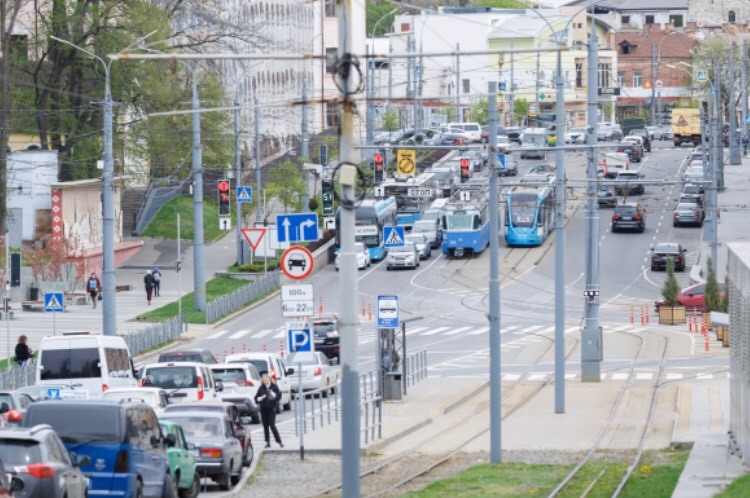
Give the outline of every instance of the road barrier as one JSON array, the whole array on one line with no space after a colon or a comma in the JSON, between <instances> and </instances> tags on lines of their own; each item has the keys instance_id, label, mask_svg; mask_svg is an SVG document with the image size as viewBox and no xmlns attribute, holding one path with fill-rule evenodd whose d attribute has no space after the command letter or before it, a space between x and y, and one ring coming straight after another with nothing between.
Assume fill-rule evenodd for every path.
<instances>
[{"instance_id":1,"label":"road barrier","mask_svg":"<svg viewBox=\"0 0 750 498\"><path fill-rule=\"evenodd\" d=\"M37 365L36 360L30 360L22 367L14 366L9 369L0 371L0 389L7 390L12 390L34 384Z\"/></svg>"},{"instance_id":2,"label":"road barrier","mask_svg":"<svg viewBox=\"0 0 750 498\"><path fill-rule=\"evenodd\" d=\"M170 341L179 339L182 334L180 317L176 317L166 321L157 323L137 330L136 331L122 334L121 336L125 341L132 356L147 350L154 348Z\"/></svg>"},{"instance_id":3,"label":"road barrier","mask_svg":"<svg viewBox=\"0 0 750 498\"><path fill-rule=\"evenodd\" d=\"M206 304L206 309L205 313L206 323L211 323L245 306L255 300L279 287L280 283L279 271L268 272L265 276L259 278L250 284Z\"/></svg>"},{"instance_id":4,"label":"road barrier","mask_svg":"<svg viewBox=\"0 0 750 498\"><path fill-rule=\"evenodd\" d=\"M407 394L407 387L412 385L426 378L428 374L427 365L427 350L422 350L409 355L405 358L403 366L404 372L403 378L404 390L404 394Z\"/></svg>"}]
</instances>

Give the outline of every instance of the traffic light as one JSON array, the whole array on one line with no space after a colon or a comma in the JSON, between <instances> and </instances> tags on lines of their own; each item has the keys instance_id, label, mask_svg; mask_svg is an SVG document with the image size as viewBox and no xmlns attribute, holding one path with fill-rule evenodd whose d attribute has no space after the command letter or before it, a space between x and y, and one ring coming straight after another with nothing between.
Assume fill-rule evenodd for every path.
<instances>
[{"instance_id":1,"label":"traffic light","mask_svg":"<svg viewBox=\"0 0 750 498\"><path fill-rule=\"evenodd\" d=\"M461 181L463 182L469 179L470 177L470 163L469 159L463 157L460 161L461 177Z\"/></svg>"},{"instance_id":2,"label":"traffic light","mask_svg":"<svg viewBox=\"0 0 750 498\"><path fill-rule=\"evenodd\" d=\"M322 180L322 215L330 215L334 214L334 188L332 180Z\"/></svg>"},{"instance_id":3,"label":"traffic light","mask_svg":"<svg viewBox=\"0 0 750 498\"><path fill-rule=\"evenodd\" d=\"M230 216L230 183L228 179L223 179L218 181L218 192L219 214L221 216Z\"/></svg>"},{"instance_id":4,"label":"traffic light","mask_svg":"<svg viewBox=\"0 0 750 498\"><path fill-rule=\"evenodd\" d=\"M374 156L374 179L375 183L381 183L384 179L384 156L380 153L376 153Z\"/></svg>"}]
</instances>

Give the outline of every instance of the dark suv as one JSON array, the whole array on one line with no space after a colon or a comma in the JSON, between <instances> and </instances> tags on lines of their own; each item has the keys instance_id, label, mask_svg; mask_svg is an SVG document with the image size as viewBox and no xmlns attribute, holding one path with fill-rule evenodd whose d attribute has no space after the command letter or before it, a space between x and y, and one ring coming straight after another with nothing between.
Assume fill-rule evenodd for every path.
<instances>
[{"instance_id":1,"label":"dark suv","mask_svg":"<svg viewBox=\"0 0 750 498\"><path fill-rule=\"evenodd\" d=\"M675 271L684 271L686 266L685 259L685 254L687 250L682 248L681 244L675 243L661 243L656 245L656 247L651 249L652 256L651 259L651 270L654 271L661 269L666 270L667 264L667 260L671 258L674 262Z\"/></svg>"},{"instance_id":2,"label":"dark suv","mask_svg":"<svg viewBox=\"0 0 750 498\"><path fill-rule=\"evenodd\" d=\"M38 425L31 428L17 427L0 431L0 457L11 475L23 481L23 490L15 496L62 498L83 498L88 495L87 480L78 468L79 464L85 466L90 464L88 456L76 456L68 453L60 439L50 425Z\"/></svg>"},{"instance_id":3,"label":"dark suv","mask_svg":"<svg viewBox=\"0 0 750 498\"><path fill-rule=\"evenodd\" d=\"M158 362L196 362L210 364L214 364L218 363L214 355L208 349L185 349L183 350L175 350L163 352L159 355Z\"/></svg>"},{"instance_id":4,"label":"dark suv","mask_svg":"<svg viewBox=\"0 0 750 498\"><path fill-rule=\"evenodd\" d=\"M647 129L643 128L631 130L630 135L635 136L640 136L643 140L643 146L647 152L651 152L651 137Z\"/></svg>"},{"instance_id":5,"label":"dark suv","mask_svg":"<svg viewBox=\"0 0 750 498\"><path fill-rule=\"evenodd\" d=\"M631 161L640 163L642 161L643 153L641 149L636 143L632 142L623 142L618 145L616 152L627 153Z\"/></svg>"},{"instance_id":6,"label":"dark suv","mask_svg":"<svg viewBox=\"0 0 750 498\"><path fill-rule=\"evenodd\" d=\"M325 354L328 359L339 359L340 351L340 338L337 327L336 317L323 315L313 319L313 328L315 336L315 349Z\"/></svg>"},{"instance_id":7,"label":"dark suv","mask_svg":"<svg viewBox=\"0 0 750 498\"><path fill-rule=\"evenodd\" d=\"M613 233L623 230L631 230L643 233L646 226L645 217L645 213L640 205L632 203L627 204L621 204L616 206L612 216L611 228Z\"/></svg>"}]
</instances>

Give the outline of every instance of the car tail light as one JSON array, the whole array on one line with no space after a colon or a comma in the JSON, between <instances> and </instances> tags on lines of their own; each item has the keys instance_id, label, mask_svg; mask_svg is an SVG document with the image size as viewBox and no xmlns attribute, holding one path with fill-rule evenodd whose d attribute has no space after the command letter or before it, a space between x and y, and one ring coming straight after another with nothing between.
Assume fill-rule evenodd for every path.
<instances>
[{"instance_id":1,"label":"car tail light","mask_svg":"<svg viewBox=\"0 0 750 498\"><path fill-rule=\"evenodd\" d=\"M674 212L674 216L677 217L679 216L679 212Z\"/></svg>"},{"instance_id":2,"label":"car tail light","mask_svg":"<svg viewBox=\"0 0 750 498\"><path fill-rule=\"evenodd\" d=\"M314 376L318 376L322 375L322 368L320 367L316 367L314 371Z\"/></svg>"},{"instance_id":3,"label":"car tail light","mask_svg":"<svg viewBox=\"0 0 750 498\"><path fill-rule=\"evenodd\" d=\"M114 468L114 473L126 473L130 472L129 465L129 452L126 450L122 450L117 453Z\"/></svg>"},{"instance_id":4,"label":"car tail light","mask_svg":"<svg viewBox=\"0 0 750 498\"><path fill-rule=\"evenodd\" d=\"M240 386L252 387L255 385L251 382L253 381L245 380L236 380L235 383Z\"/></svg>"},{"instance_id":5,"label":"car tail light","mask_svg":"<svg viewBox=\"0 0 750 498\"><path fill-rule=\"evenodd\" d=\"M9 422L15 422L20 423L22 420L22 416L20 412L14 409L8 412L6 416L6 420Z\"/></svg>"},{"instance_id":6,"label":"car tail light","mask_svg":"<svg viewBox=\"0 0 750 498\"><path fill-rule=\"evenodd\" d=\"M139 384L140 387L145 387L145 377L144 377L140 379Z\"/></svg>"},{"instance_id":7,"label":"car tail light","mask_svg":"<svg viewBox=\"0 0 750 498\"><path fill-rule=\"evenodd\" d=\"M612 218L612 220L619 220L620 218L620 216L618 215L613 215Z\"/></svg>"},{"instance_id":8,"label":"car tail light","mask_svg":"<svg viewBox=\"0 0 750 498\"><path fill-rule=\"evenodd\" d=\"M618 152L623 152L623 149L622 148L618 148L617 151Z\"/></svg>"},{"instance_id":9,"label":"car tail light","mask_svg":"<svg viewBox=\"0 0 750 498\"><path fill-rule=\"evenodd\" d=\"M653 256L652 254L652 259L657 259L660 257L656 254L654 254Z\"/></svg>"},{"instance_id":10,"label":"car tail light","mask_svg":"<svg viewBox=\"0 0 750 498\"><path fill-rule=\"evenodd\" d=\"M277 382L276 372L274 368L272 368L271 371L271 377L274 382Z\"/></svg>"},{"instance_id":11,"label":"car tail light","mask_svg":"<svg viewBox=\"0 0 750 498\"><path fill-rule=\"evenodd\" d=\"M103 392L109 390L109 386L106 384L102 384L102 388Z\"/></svg>"},{"instance_id":12,"label":"car tail light","mask_svg":"<svg viewBox=\"0 0 750 498\"><path fill-rule=\"evenodd\" d=\"M200 376L196 376L196 383L198 390L197 396L199 401L204 399L204 388L202 379Z\"/></svg>"},{"instance_id":13,"label":"car tail light","mask_svg":"<svg viewBox=\"0 0 750 498\"><path fill-rule=\"evenodd\" d=\"M642 219L642 215L639 214L635 216L635 220L640 220Z\"/></svg>"},{"instance_id":14,"label":"car tail light","mask_svg":"<svg viewBox=\"0 0 750 498\"><path fill-rule=\"evenodd\" d=\"M680 255L675 255L675 259L677 260L681 260L682 258L682 256Z\"/></svg>"},{"instance_id":15,"label":"car tail light","mask_svg":"<svg viewBox=\"0 0 750 498\"><path fill-rule=\"evenodd\" d=\"M15 470L20 473L28 474L38 479L42 479L53 478L55 471L53 466L45 464L30 464L32 465L22 466L16 467Z\"/></svg>"},{"instance_id":16,"label":"car tail light","mask_svg":"<svg viewBox=\"0 0 750 498\"><path fill-rule=\"evenodd\" d=\"M223 453L221 448L201 448L200 453L201 458L222 458Z\"/></svg>"}]
</instances>

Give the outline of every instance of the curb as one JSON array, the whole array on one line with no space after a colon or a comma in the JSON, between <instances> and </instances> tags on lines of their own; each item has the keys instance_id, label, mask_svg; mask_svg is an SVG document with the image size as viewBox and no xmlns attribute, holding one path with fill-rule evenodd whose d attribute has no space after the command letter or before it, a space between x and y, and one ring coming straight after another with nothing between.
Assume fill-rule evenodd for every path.
<instances>
[{"instance_id":1,"label":"curb","mask_svg":"<svg viewBox=\"0 0 750 498\"><path fill-rule=\"evenodd\" d=\"M225 498L234 497L243 491L247 483L248 478L254 473L261 458L265 450L261 449L260 451L257 451L250 466L244 470L241 476L240 481L233 489L227 492L215 494L211 493L214 498Z\"/></svg>"},{"instance_id":2,"label":"curb","mask_svg":"<svg viewBox=\"0 0 750 498\"><path fill-rule=\"evenodd\" d=\"M490 380L484 382L479 386L468 393L464 395L460 398L454 401L441 411L441 416L449 413L455 409L463 403L474 396L478 394L485 389L489 388Z\"/></svg>"}]
</instances>

